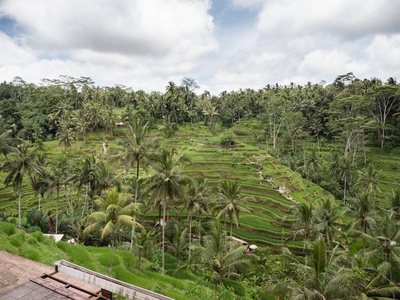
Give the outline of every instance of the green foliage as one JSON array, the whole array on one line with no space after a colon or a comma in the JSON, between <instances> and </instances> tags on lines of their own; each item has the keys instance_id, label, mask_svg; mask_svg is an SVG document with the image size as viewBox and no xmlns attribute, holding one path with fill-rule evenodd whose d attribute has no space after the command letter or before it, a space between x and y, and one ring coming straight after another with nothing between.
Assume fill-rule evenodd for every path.
<instances>
[{"instance_id":1,"label":"green foliage","mask_svg":"<svg viewBox=\"0 0 400 300\"><path fill-rule=\"evenodd\" d=\"M32 209L26 213L26 217L27 223L28 225L37 227L43 232L47 233L49 230L49 226L47 217L44 212L45 211L41 210Z\"/></svg>"},{"instance_id":2,"label":"green foliage","mask_svg":"<svg viewBox=\"0 0 400 300\"><path fill-rule=\"evenodd\" d=\"M20 247L21 246L25 235L24 232L20 232L14 235L10 238L10 244L16 247Z\"/></svg>"},{"instance_id":3,"label":"green foliage","mask_svg":"<svg viewBox=\"0 0 400 300\"><path fill-rule=\"evenodd\" d=\"M21 257L22 256L28 259L36 261L39 261L40 257L40 255L38 251L32 248L26 248L28 249L24 249L21 253Z\"/></svg>"},{"instance_id":4,"label":"green foliage","mask_svg":"<svg viewBox=\"0 0 400 300\"><path fill-rule=\"evenodd\" d=\"M99 256L99 260L102 265L106 267L110 266L111 262L111 258L109 254L108 253L104 253ZM114 255L113 261L113 265L116 266L120 265L120 259L118 255Z\"/></svg>"},{"instance_id":5,"label":"green foliage","mask_svg":"<svg viewBox=\"0 0 400 300\"><path fill-rule=\"evenodd\" d=\"M228 129L221 134L220 139L221 144L225 146L231 146L235 145L236 140L236 136L232 129Z\"/></svg>"},{"instance_id":6,"label":"green foliage","mask_svg":"<svg viewBox=\"0 0 400 300\"><path fill-rule=\"evenodd\" d=\"M0 222L0 229L1 231L9 236L14 234L16 232L16 228L15 224L11 223Z\"/></svg>"},{"instance_id":7,"label":"green foliage","mask_svg":"<svg viewBox=\"0 0 400 300\"><path fill-rule=\"evenodd\" d=\"M45 241L45 237L41 231L36 231L32 233L31 232L31 237L32 235L35 239L36 238L37 241L43 243Z\"/></svg>"},{"instance_id":8,"label":"green foliage","mask_svg":"<svg viewBox=\"0 0 400 300\"><path fill-rule=\"evenodd\" d=\"M244 286L239 282L228 278L224 278L223 281L224 286L228 289L231 290L237 295L243 298L245 298L246 294L246 290Z\"/></svg>"}]
</instances>

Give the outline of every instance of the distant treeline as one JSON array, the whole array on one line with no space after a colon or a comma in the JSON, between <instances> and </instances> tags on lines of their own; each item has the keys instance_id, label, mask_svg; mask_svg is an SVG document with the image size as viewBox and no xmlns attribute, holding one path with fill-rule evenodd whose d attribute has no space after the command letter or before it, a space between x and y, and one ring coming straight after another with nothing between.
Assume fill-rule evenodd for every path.
<instances>
[{"instance_id":1,"label":"distant treeline","mask_svg":"<svg viewBox=\"0 0 400 300\"><path fill-rule=\"evenodd\" d=\"M374 146L385 147L400 146L399 128L400 88L395 78L390 78L385 82L377 78L362 80L349 73L337 77L332 84L307 84L303 86L292 83L288 85L267 85L260 90L246 89L228 92L224 91L217 96L205 91L201 94L197 93L198 85L194 79L184 78L179 86L172 82L168 82L164 93L156 92L147 93L141 89L136 91L125 86L103 87L96 86L90 77L75 78L61 75L59 79L43 79L41 85L30 84L17 76L11 83L4 82L0 84L0 125L2 130L13 128L14 135L24 139L34 141L38 139L46 141L54 139L60 128L70 128L77 132L85 133L91 131L105 130L112 133L115 123L140 118L154 124L156 120L163 119L170 124L179 124L185 122L202 122L212 127L217 122L221 122L222 126L229 127L243 119L257 118L268 142L275 148L278 140L285 140L295 153L300 140L309 137L329 139L339 139L343 142L345 156L355 150L359 144L367 142ZM112 111L116 108L120 109L118 116Z\"/></svg>"}]
</instances>

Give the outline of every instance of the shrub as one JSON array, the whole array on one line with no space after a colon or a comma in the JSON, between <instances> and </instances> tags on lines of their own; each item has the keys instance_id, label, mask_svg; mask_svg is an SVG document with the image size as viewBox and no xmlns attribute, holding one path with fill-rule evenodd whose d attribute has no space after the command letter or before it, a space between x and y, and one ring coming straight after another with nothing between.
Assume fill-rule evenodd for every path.
<instances>
[{"instance_id":1,"label":"shrub","mask_svg":"<svg viewBox=\"0 0 400 300\"><path fill-rule=\"evenodd\" d=\"M222 145L227 146L231 146L235 144L235 137L236 137L234 133L231 129L227 129L229 130L224 131L221 136L220 140Z\"/></svg>"},{"instance_id":2,"label":"shrub","mask_svg":"<svg viewBox=\"0 0 400 300\"><path fill-rule=\"evenodd\" d=\"M14 224L10 223L0 223L0 230L9 236L12 235L16 232L16 226Z\"/></svg>"},{"instance_id":3,"label":"shrub","mask_svg":"<svg viewBox=\"0 0 400 300\"><path fill-rule=\"evenodd\" d=\"M38 251L34 249L30 248L26 248L28 249L23 250L21 254L21 256L35 261L39 261L40 257L40 255Z\"/></svg>"},{"instance_id":4,"label":"shrub","mask_svg":"<svg viewBox=\"0 0 400 300\"><path fill-rule=\"evenodd\" d=\"M32 209L33 210L27 212L26 215L26 219L28 224L32 227L38 227L43 232L48 232L49 230L49 223L46 216L44 211L40 210Z\"/></svg>"}]
</instances>

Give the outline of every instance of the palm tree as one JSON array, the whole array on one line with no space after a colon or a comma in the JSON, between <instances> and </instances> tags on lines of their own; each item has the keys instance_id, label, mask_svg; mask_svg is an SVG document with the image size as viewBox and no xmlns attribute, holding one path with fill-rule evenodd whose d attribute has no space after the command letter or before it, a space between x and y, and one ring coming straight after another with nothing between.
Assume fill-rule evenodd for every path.
<instances>
[{"instance_id":1,"label":"palm tree","mask_svg":"<svg viewBox=\"0 0 400 300\"><path fill-rule=\"evenodd\" d=\"M362 193L353 198L351 198L349 202L349 206L345 207L342 213L344 216L348 216L353 219L350 224L350 229L353 230L360 228L362 229L362 233L367 234L367 228L371 228L371 226L375 224L375 219L376 213L374 210L375 206L375 202L371 199L370 194L366 193ZM364 250L365 252L365 239L363 235Z\"/></svg>"},{"instance_id":2,"label":"palm tree","mask_svg":"<svg viewBox=\"0 0 400 300\"><path fill-rule=\"evenodd\" d=\"M13 187L18 189L18 227L21 228L21 194L23 179L27 173L29 177L34 172L40 173L41 171L39 167L35 161L37 153L38 148L34 148L30 150L31 145L27 143L23 143L12 149L12 152L10 160L4 163L0 170L10 172L6 178L5 177L4 184L7 186L12 185Z\"/></svg>"},{"instance_id":3,"label":"palm tree","mask_svg":"<svg viewBox=\"0 0 400 300\"><path fill-rule=\"evenodd\" d=\"M354 173L355 165L351 158L349 157L344 157L344 156L340 159L339 166L338 177L339 177L341 181L342 179L344 184L343 189L343 202L346 203L346 198L348 186L353 174Z\"/></svg>"},{"instance_id":4,"label":"palm tree","mask_svg":"<svg viewBox=\"0 0 400 300\"><path fill-rule=\"evenodd\" d=\"M90 156L90 157L84 159L84 160L79 169L76 178L77 183L78 181L78 192L84 186L86 186L85 196L83 205L82 210L82 215L82 219L85 211L85 207L88 208L87 195L88 197L89 191L89 187L91 183L93 183L95 176L95 170L96 160L94 156Z\"/></svg>"},{"instance_id":5,"label":"palm tree","mask_svg":"<svg viewBox=\"0 0 400 300\"><path fill-rule=\"evenodd\" d=\"M339 226L342 225L338 221L340 217L339 214L339 208L334 199L332 198L322 198L318 203L319 205L316 210L315 214L315 223L314 228L322 233L328 246L330 246L332 241L339 238L340 234Z\"/></svg>"},{"instance_id":6,"label":"palm tree","mask_svg":"<svg viewBox=\"0 0 400 300\"><path fill-rule=\"evenodd\" d=\"M46 177L44 180L48 189L48 193L52 193L55 189L57 194L56 207L56 216L55 233L58 234L58 226L59 206L59 194L61 189L63 189L66 196L66 191L63 188L64 184L72 180L72 178L68 178L68 175L66 171L66 167L62 162L57 165L58 166L53 166L48 172Z\"/></svg>"},{"instance_id":7,"label":"palm tree","mask_svg":"<svg viewBox=\"0 0 400 300\"><path fill-rule=\"evenodd\" d=\"M75 122L75 129L83 134L83 142L84 142L83 146L84 148L86 143L85 139L85 136L87 129L88 131L89 125L87 120L87 116L84 110L80 109L73 112L73 119Z\"/></svg>"},{"instance_id":8,"label":"palm tree","mask_svg":"<svg viewBox=\"0 0 400 300\"><path fill-rule=\"evenodd\" d=\"M191 261L180 269L192 267L205 271L211 272L210 281L214 281L214 300L217 299L217 291L218 285L221 285L224 277L232 272L236 269L243 267L248 264L248 257L242 254L246 251L246 246L241 246L234 244L231 240L227 238L226 232L221 224L220 218L215 221L211 221L209 224L210 230L207 235L204 236L202 246L198 241L194 241L191 247L194 254Z\"/></svg>"},{"instance_id":9,"label":"palm tree","mask_svg":"<svg viewBox=\"0 0 400 300\"><path fill-rule=\"evenodd\" d=\"M22 142L22 140L16 138L12 138L11 136L12 132L11 128L10 130L6 130L0 134L0 154L4 155L6 157L11 151L12 153L13 148L12 146L17 142ZM2 131L3 127L2 129L0 125L0 131ZM1 114L0 116L0 121L1 119Z\"/></svg>"},{"instance_id":10,"label":"palm tree","mask_svg":"<svg viewBox=\"0 0 400 300\"><path fill-rule=\"evenodd\" d=\"M148 122L144 123L141 119L136 119L131 122L133 126L129 126L130 132L129 130L130 135L127 135L122 139L118 141L119 145L123 147L124 151L120 157L124 164L126 169L128 170L136 164L136 183L134 203L137 203L138 199L139 184L140 166L141 162L145 162L152 152L151 152L156 146L159 139L151 138L147 135L148 126ZM135 226L132 228L132 239L135 234ZM132 249L133 241L131 238L131 245L130 249Z\"/></svg>"},{"instance_id":11,"label":"palm tree","mask_svg":"<svg viewBox=\"0 0 400 300\"><path fill-rule=\"evenodd\" d=\"M177 262L177 266L179 269L179 262L180 254L182 250L188 247L188 242L187 229L183 229L178 226L178 224L175 224L174 229L174 234L173 239L172 241L168 241L168 248L174 252L176 256ZM190 241L190 236L189 239Z\"/></svg>"},{"instance_id":12,"label":"palm tree","mask_svg":"<svg viewBox=\"0 0 400 300\"><path fill-rule=\"evenodd\" d=\"M158 129L164 133L166 137L166 138L170 138L172 136L173 132L173 127L175 123L171 121L169 116L164 116L163 119L163 123Z\"/></svg>"},{"instance_id":13,"label":"palm tree","mask_svg":"<svg viewBox=\"0 0 400 300\"><path fill-rule=\"evenodd\" d=\"M398 224L394 213L390 212L384 216L381 222L377 222L371 227L371 234L363 233L363 237L369 242L368 247L370 249L367 253L368 257L376 257L378 258L383 257L385 262L389 263L389 267L388 272L390 281L393 280L391 271L392 267L397 269L400 264L400 229Z\"/></svg>"},{"instance_id":14,"label":"palm tree","mask_svg":"<svg viewBox=\"0 0 400 300\"><path fill-rule=\"evenodd\" d=\"M59 145L63 144L65 149L65 150L70 147L71 147L71 142L76 139L75 138L72 128L67 128L64 127L60 128L56 135L56 136L59 140Z\"/></svg>"},{"instance_id":15,"label":"palm tree","mask_svg":"<svg viewBox=\"0 0 400 300\"><path fill-rule=\"evenodd\" d=\"M189 220L189 260L191 256L191 250L190 245L191 247L192 233L192 223L193 209L198 212L207 213L203 206L205 198L208 197L208 191L207 182L208 180L203 177L199 177L190 182L187 193L188 197L186 204L189 212L188 216ZM198 233L200 236L200 217L199 220L199 229Z\"/></svg>"},{"instance_id":16,"label":"palm tree","mask_svg":"<svg viewBox=\"0 0 400 300\"><path fill-rule=\"evenodd\" d=\"M123 228L127 228L133 226L133 214L137 213L137 205L133 204L126 205L125 195L121 193L115 188L106 192L105 198L99 197L95 200L98 210L84 219L90 224L84 230L83 234L87 234L95 231L99 231L103 240L106 236L111 236L112 249L111 256L110 273L112 269L115 239L118 232ZM140 224L136 223L137 226L142 227Z\"/></svg>"},{"instance_id":17,"label":"palm tree","mask_svg":"<svg viewBox=\"0 0 400 300\"><path fill-rule=\"evenodd\" d=\"M315 220L314 209L312 204L299 203L291 207L291 210L296 217L298 221L293 225L294 232L294 236L290 238L295 239L299 235L303 236L306 243L304 244L306 264L307 266L308 247L307 243L308 243L310 235L314 232L315 228L314 224Z\"/></svg>"},{"instance_id":18,"label":"palm tree","mask_svg":"<svg viewBox=\"0 0 400 300\"><path fill-rule=\"evenodd\" d=\"M155 241L158 234L156 234L155 230L151 230L147 231L144 227L140 232L136 232L133 240L134 240L134 249L138 257L138 268L141 269L141 258L143 257L147 258L147 256L150 252L152 249L154 245L154 241Z\"/></svg>"},{"instance_id":19,"label":"palm tree","mask_svg":"<svg viewBox=\"0 0 400 300\"><path fill-rule=\"evenodd\" d=\"M357 172L359 176L358 181L355 186L360 185L362 186L362 190L366 192L367 193L372 193L375 198L376 194L376 191L381 192L381 191L378 186L378 181L377 183L380 173L380 172L375 169L373 164L369 164L365 171L358 170L358 172Z\"/></svg>"},{"instance_id":20,"label":"palm tree","mask_svg":"<svg viewBox=\"0 0 400 300\"><path fill-rule=\"evenodd\" d=\"M392 190L392 193L388 195L387 194L387 199L389 202L391 206L391 208L390 209L395 212L395 214L397 221L400 221L400 189L396 189L398 190Z\"/></svg>"},{"instance_id":21,"label":"palm tree","mask_svg":"<svg viewBox=\"0 0 400 300\"><path fill-rule=\"evenodd\" d=\"M245 205L253 198L247 196L243 196L240 191L241 186L235 181L222 181L224 182L219 182L217 190L216 201L214 208L217 211L219 211L217 218L219 218L226 213L230 219L230 235L232 239L232 227L234 221L237 226L239 226L238 220L240 212L252 213L252 209Z\"/></svg>"},{"instance_id":22,"label":"palm tree","mask_svg":"<svg viewBox=\"0 0 400 300\"><path fill-rule=\"evenodd\" d=\"M341 263L346 261L346 257L338 251L339 249L337 245L332 251L327 250L323 239L320 237L318 240L312 243L312 255L310 261L310 266L301 264L286 247L284 256L292 261L292 265L299 267L298 273L304 274L304 282L297 282L291 279L286 287L291 290L291 295L290 299L324 299L328 300L341 299L354 299L358 292L354 283L354 273L348 272L348 269L344 268Z\"/></svg>"},{"instance_id":23,"label":"palm tree","mask_svg":"<svg viewBox=\"0 0 400 300\"><path fill-rule=\"evenodd\" d=\"M177 200L183 200L186 196L183 186L189 182L187 178L180 173L180 166L184 163L188 161L187 157L183 155L175 159L175 155L179 155L175 149L170 150L164 149L153 155L149 163L154 175L148 178L148 186L147 190L152 193L151 197L154 202L161 201L163 211L162 228L162 275L164 275L164 259L165 237L165 227L166 223L165 218L167 205L173 203Z\"/></svg>"}]
</instances>

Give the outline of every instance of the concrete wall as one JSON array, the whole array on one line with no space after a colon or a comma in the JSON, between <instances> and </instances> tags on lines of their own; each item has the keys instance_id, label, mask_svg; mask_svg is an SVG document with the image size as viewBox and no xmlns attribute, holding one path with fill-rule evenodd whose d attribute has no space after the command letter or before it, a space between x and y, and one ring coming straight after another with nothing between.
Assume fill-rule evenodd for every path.
<instances>
[{"instance_id":1,"label":"concrete wall","mask_svg":"<svg viewBox=\"0 0 400 300\"><path fill-rule=\"evenodd\" d=\"M158 299L165 300L172 300L172 298L167 297L157 293L132 285L118 280L113 278L90 270L74 264L64 260L61 260L54 263L56 271L60 272L75 278L99 287L99 291L101 288L130 299L145 300L154 300Z\"/></svg>"}]
</instances>

